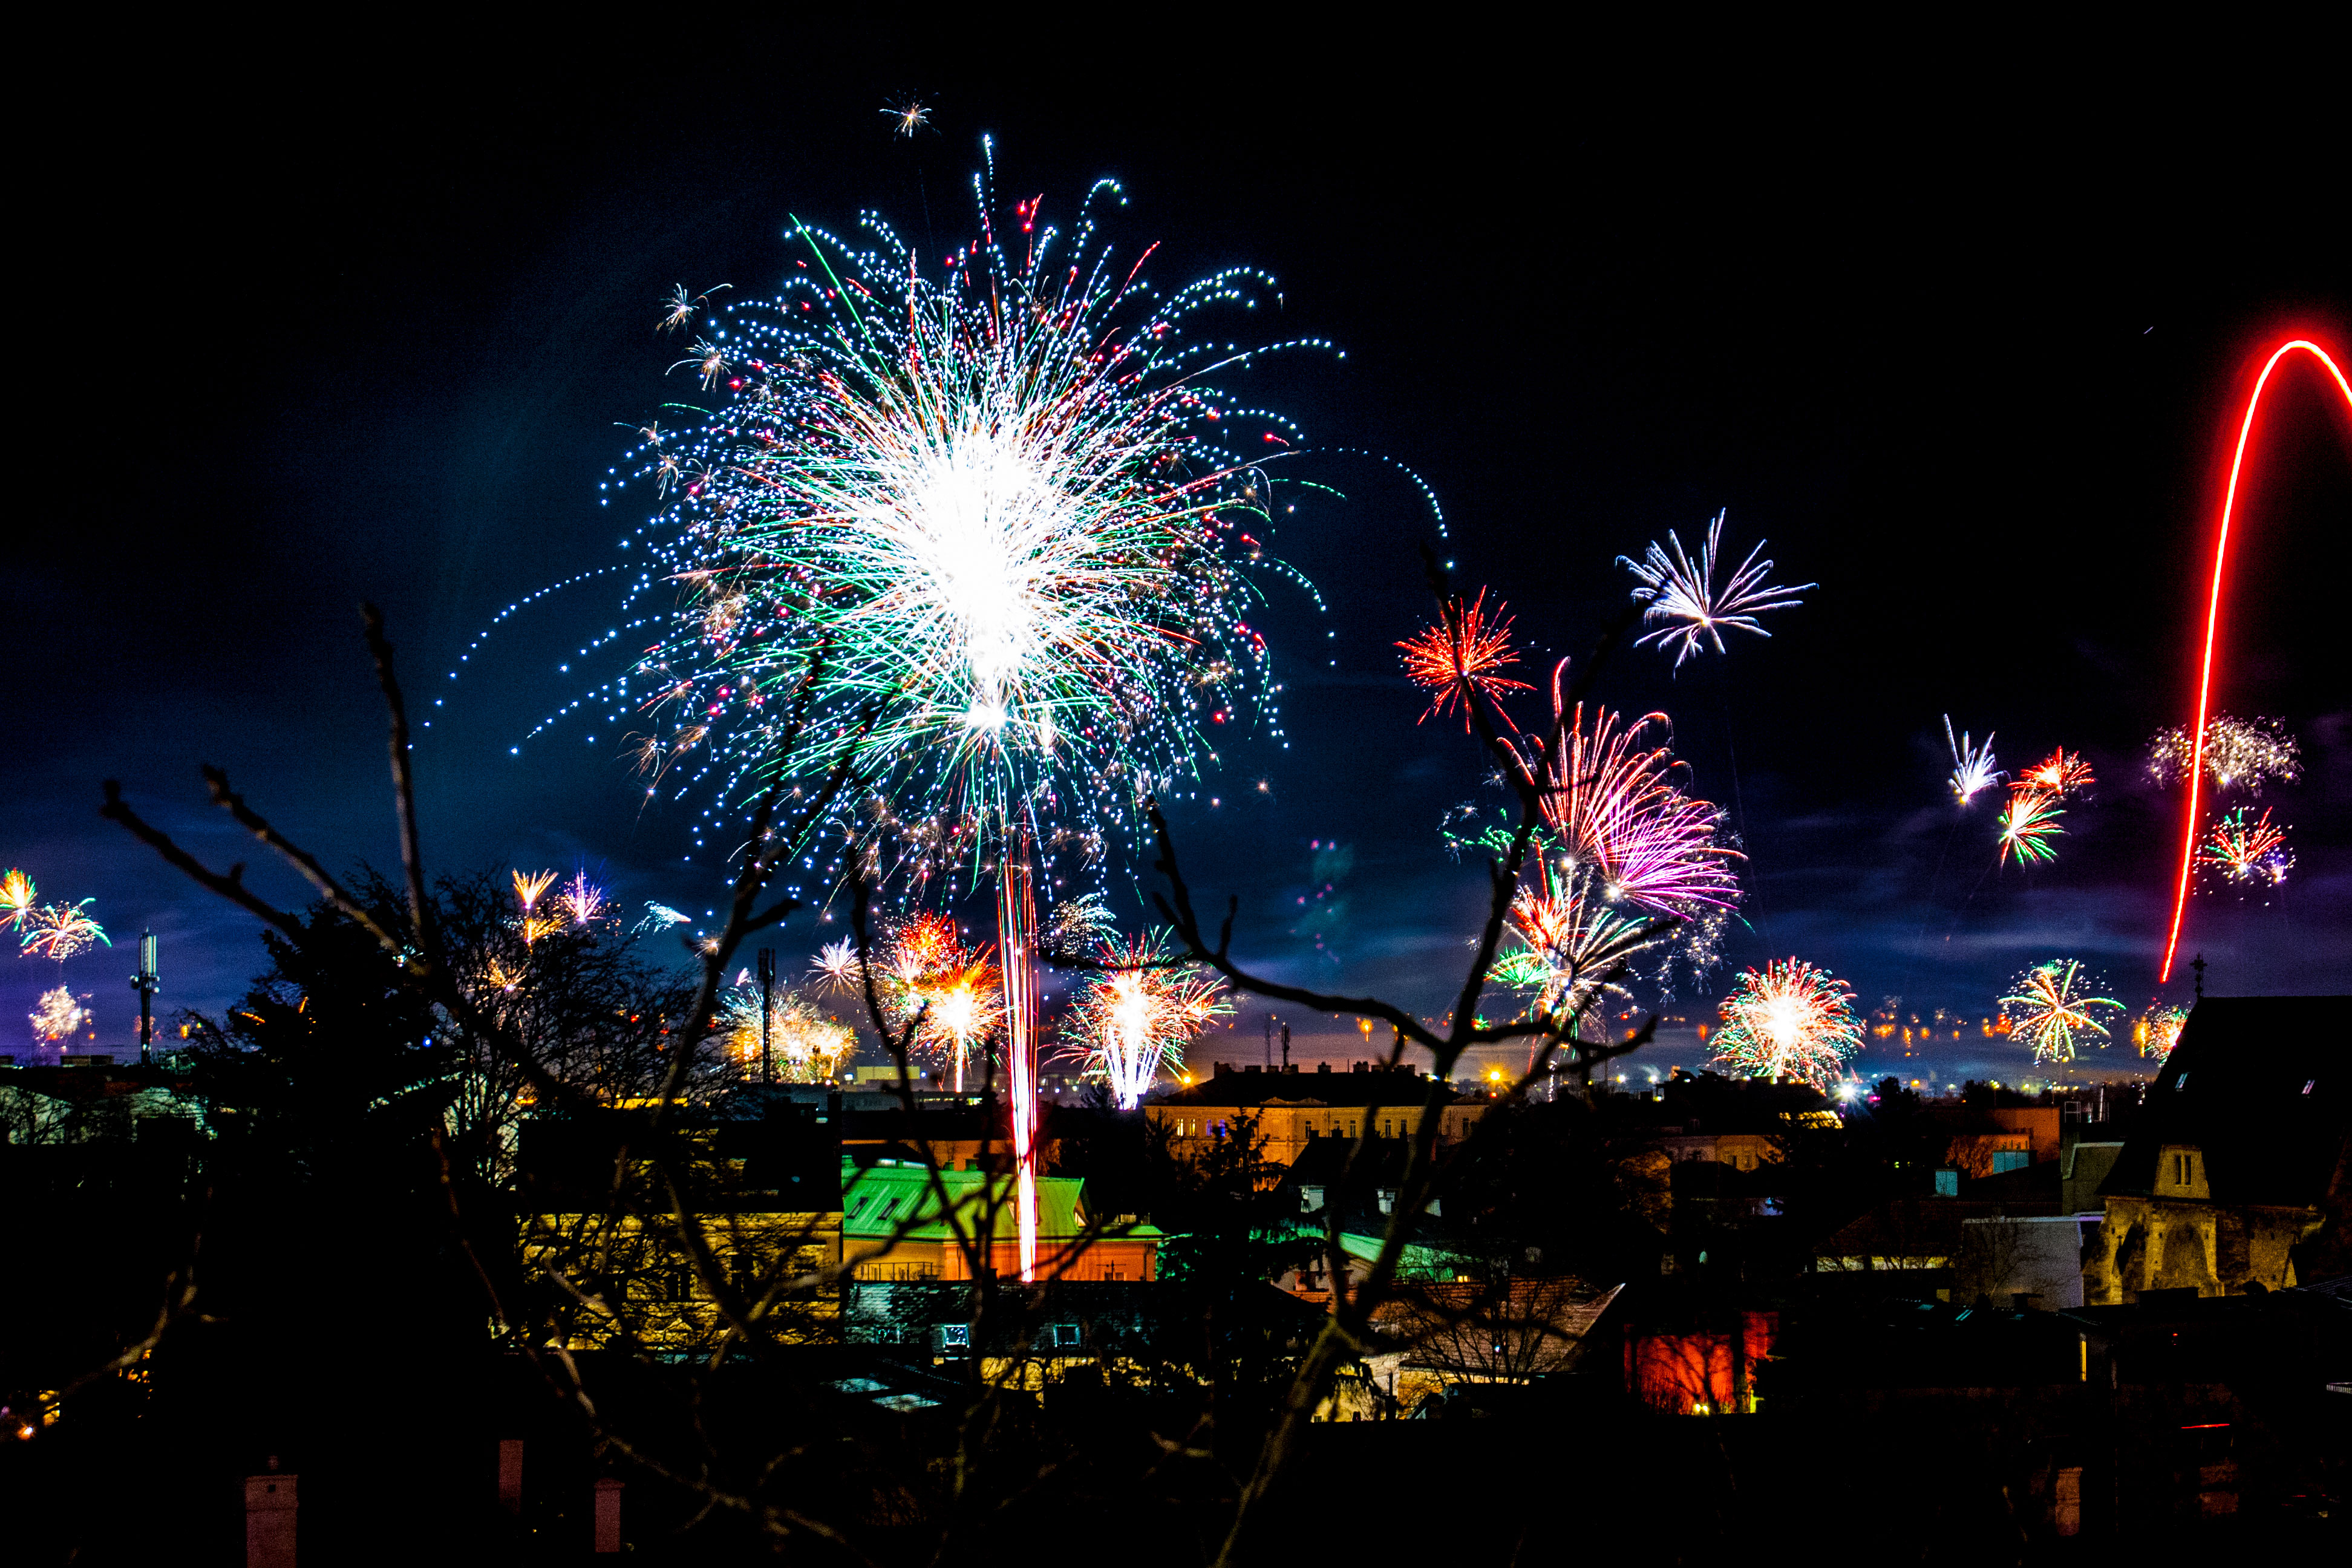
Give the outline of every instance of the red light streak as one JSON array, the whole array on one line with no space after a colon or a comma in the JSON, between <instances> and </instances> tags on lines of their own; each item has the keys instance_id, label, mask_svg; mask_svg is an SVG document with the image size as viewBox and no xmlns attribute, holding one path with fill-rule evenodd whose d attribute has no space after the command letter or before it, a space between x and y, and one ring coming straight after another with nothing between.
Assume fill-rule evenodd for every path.
<instances>
[{"instance_id":1,"label":"red light streak","mask_svg":"<svg viewBox=\"0 0 2352 1568\"><path fill-rule=\"evenodd\" d=\"M2247 404L2234 453L2218 533L2200 675L2200 693L2194 724L2184 841L2170 929L2159 975L2159 984L2168 982L2179 945L2198 833L2203 751L2219 605L2235 495L2255 414L2273 371L2287 354L2300 349L2317 358L2343 394L2348 409L2352 409L2352 383L2325 349L2309 340L2296 339L2282 344L2266 359Z\"/></svg>"}]
</instances>

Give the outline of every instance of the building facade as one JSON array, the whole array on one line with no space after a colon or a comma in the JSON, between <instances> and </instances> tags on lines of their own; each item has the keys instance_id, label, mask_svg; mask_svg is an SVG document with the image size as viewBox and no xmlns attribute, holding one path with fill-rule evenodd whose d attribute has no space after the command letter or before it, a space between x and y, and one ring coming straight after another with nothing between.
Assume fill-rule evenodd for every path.
<instances>
[{"instance_id":1,"label":"building facade","mask_svg":"<svg viewBox=\"0 0 2352 1568\"><path fill-rule=\"evenodd\" d=\"M1252 1066L1237 1072L1220 1063L1210 1079L1144 1106L1146 1115L1169 1136L1171 1151L1180 1158L1199 1159L1246 1121L1264 1143L1264 1159L1278 1165L1293 1164L1314 1143L1324 1139L1409 1139L1428 1121L1435 1120L1441 1146L1465 1140L1488 1106L1485 1100L1465 1100L1438 1079L1410 1071L1376 1071L1360 1063L1350 1072L1283 1070L1265 1073Z\"/></svg>"}]
</instances>

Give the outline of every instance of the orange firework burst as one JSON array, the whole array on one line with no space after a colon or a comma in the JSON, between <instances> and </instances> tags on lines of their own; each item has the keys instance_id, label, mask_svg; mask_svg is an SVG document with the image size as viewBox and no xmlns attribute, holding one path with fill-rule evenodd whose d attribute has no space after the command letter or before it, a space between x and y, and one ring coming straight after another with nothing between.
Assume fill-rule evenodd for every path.
<instances>
[{"instance_id":1,"label":"orange firework burst","mask_svg":"<svg viewBox=\"0 0 2352 1568\"><path fill-rule=\"evenodd\" d=\"M2133 1040L2141 1056L2160 1062L2168 1058L2177 1044L2187 1017L2187 1009L2177 1005L2152 1006L2135 1022L2132 1033Z\"/></svg>"},{"instance_id":2,"label":"orange firework burst","mask_svg":"<svg viewBox=\"0 0 2352 1568\"><path fill-rule=\"evenodd\" d=\"M1511 622L1503 616L1499 601L1492 619L1484 608L1484 588L1466 606L1457 598L1445 605L1443 621L1410 639L1397 643L1409 679L1432 695L1432 704L1422 720L1450 711L1455 701L1461 702L1465 731L1470 728L1473 693L1495 704L1506 689L1531 690L1529 684L1502 676L1499 671L1519 661L1507 641Z\"/></svg>"},{"instance_id":3,"label":"orange firework burst","mask_svg":"<svg viewBox=\"0 0 2352 1568\"><path fill-rule=\"evenodd\" d=\"M562 921L537 913L537 904L557 879L558 874L551 869L525 875L518 869L512 873L514 889L521 912L520 929L527 945L534 944L537 938L562 927Z\"/></svg>"},{"instance_id":4,"label":"orange firework burst","mask_svg":"<svg viewBox=\"0 0 2352 1568\"><path fill-rule=\"evenodd\" d=\"M2055 797L2081 792L2095 783L2092 770L2080 753L2070 753L2062 746L2042 763L2021 773L2013 782L2013 787L2037 789Z\"/></svg>"}]
</instances>

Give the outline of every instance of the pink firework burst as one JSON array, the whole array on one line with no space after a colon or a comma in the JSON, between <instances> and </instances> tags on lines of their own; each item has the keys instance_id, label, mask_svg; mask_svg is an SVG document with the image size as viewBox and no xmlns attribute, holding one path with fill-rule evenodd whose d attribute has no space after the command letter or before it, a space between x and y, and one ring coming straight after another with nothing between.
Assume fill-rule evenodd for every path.
<instances>
[{"instance_id":1,"label":"pink firework burst","mask_svg":"<svg viewBox=\"0 0 2352 1568\"><path fill-rule=\"evenodd\" d=\"M1543 807L1546 821L1576 858L1594 867L1609 893L1664 913L1688 915L1702 906L1729 910L1739 899L1735 866L1742 855L1717 842L1718 810L1678 788L1666 715L1653 712L1621 727L1620 716L1596 705L1589 727L1580 703L1562 721L1546 771Z\"/></svg>"}]
</instances>

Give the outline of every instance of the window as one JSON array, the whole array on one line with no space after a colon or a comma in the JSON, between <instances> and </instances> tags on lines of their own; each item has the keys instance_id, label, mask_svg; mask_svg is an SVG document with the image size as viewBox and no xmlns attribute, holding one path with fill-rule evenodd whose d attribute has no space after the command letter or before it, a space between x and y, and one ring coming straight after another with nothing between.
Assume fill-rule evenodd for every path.
<instances>
[{"instance_id":1,"label":"window","mask_svg":"<svg viewBox=\"0 0 2352 1568\"><path fill-rule=\"evenodd\" d=\"M2174 1157L2174 1180L2176 1184L2185 1186L2191 1184L2192 1158L2187 1153L2176 1153Z\"/></svg>"},{"instance_id":2,"label":"window","mask_svg":"<svg viewBox=\"0 0 2352 1568\"><path fill-rule=\"evenodd\" d=\"M940 1330L940 1342L943 1347L969 1347L971 1331L969 1324L943 1325Z\"/></svg>"}]
</instances>

